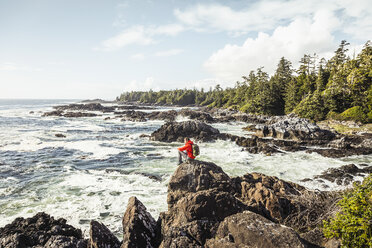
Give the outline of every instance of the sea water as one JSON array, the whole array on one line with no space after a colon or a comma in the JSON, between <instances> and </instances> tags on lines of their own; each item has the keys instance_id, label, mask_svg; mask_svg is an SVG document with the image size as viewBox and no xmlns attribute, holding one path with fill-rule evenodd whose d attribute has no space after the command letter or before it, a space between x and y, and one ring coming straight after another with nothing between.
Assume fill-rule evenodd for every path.
<instances>
[{"instance_id":1,"label":"sea water","mask_svg":"<svg viewBox=\"0 0 372 248\"><path fill-rule=\"evenodd\" d=\"M30 217L38 212L43 211L57 218L64 217L71 225L81 228L87 236L89 229L89 223L92 219L101 221L120 237L122 231L121 222L129 197L135 196L144 203L150 213L157 219L160 212L166 210L167 182L177 166L177 149L182 143L167 143L151 141L147 138L140 138L142 134L149 135L163 124L163 121L134 122L122 121L111 113L96 113L101 116L84 118L42 117L42 113L52 110L53 106L77 102L72 100L0 100L0 228L18 217ZM232 142L219 140L211 143L199 143L201 154L198 159L215 163L231 176L238 176L251 172L259 172L301 184L311 189L328 190L343 188L331 183L321 183L315 180L304 183L300 180L319 174L328 168L340 166L351 163L359 164L364 163L371 164L372 156L356 156L338 159L326 158L314 153L298 152L291 152L269 156L261 154L250 154ZM252 134L242 129L247 123L218 123L212 125L221 131L242 136L247 136ZM171 109L179 110L179 108L158 107L157 111L165 111ZM54 134L64 134L66 138L58 138ZM177 121L188 120L183 117L178 117Z\"/></svg>"}]
</instances>

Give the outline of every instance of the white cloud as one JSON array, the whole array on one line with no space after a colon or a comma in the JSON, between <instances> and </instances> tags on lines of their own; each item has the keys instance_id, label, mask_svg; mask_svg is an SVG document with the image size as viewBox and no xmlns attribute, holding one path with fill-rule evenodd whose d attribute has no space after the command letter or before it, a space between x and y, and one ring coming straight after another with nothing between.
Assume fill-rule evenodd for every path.
<instances>
[{"instance_id":1,"label":"white cloud","mask_svg":"<svg viewBox=\"0 0 372 248\"><path fill-rule=\"evenodd\" d=\"M136 53L138 54L133 54L131 57L132 59L137 60L141 60L145 59L145 55L142 53Z\"/></svg>"},{"instance_id":2,"label":"white cloud","mask_svg":"<svg viewBox=\"0 0 372 248\"><path fill-rule=\"evenodd\" d=\"M239 10L235 10L227 6L216 4L199 4L183 11L177 8L174 12L177 19L183 23L199 30L220 31L227 31L242 34L250 31L265 30L269 30L280 21L306 15L311 13L310 9L314 9L318 4L308 1L304 1L296 0L294 1L260 1L253 3L245 9Z\"/></svg>"},{"instance_id":3,"label":"white cloud","mask_svg":"<svg viewBox=\"0 0 372 248\"><path fill-rule=\"evenodd\" d=\"M134 80L130 81L129 83L125 84L122 90L124 91L122 92L139 91L147 91L151 89L156 91L159 90L160 90L159 85L155 80L153 77L147 77L146 79L142 81Z\"/></svg>"},{"instance_id":4,"label":"white cloud","mask_svg":"<svg viewBox=\"0 0 372 248\"><path fill-rule=\"evenodd\" d=\"M174 15L180 22L197 31L206 31L210 32L225 31L233 35L241 35L251 31L270 31L279 25L283 25L299 18L311 18L317 12L322 10L337 13L343 21L343 30L347 33L352 35L356 38L366 40L370 39L372 34L372 8L370 0L314 0L310 1L294 0L285 1L275 0L269 0L265 1L260 1L252 2L244 8L237 10L232 9L231 7L219 4L198 4L183 10L177 9L174 10Z\"/></svg>"},{"instance_id":5,"label":"white cloud","mask_svg":"<svg viewBox=\"0 0 372 248\"><path fill-rule=\"evenodd\" d=\"M20 65L12 62L7 62L0 64L0 71L17 71L34 72L38 72L44 70L41 68L37 68L24 65Z\"/></svg>"},{"instance_id":6,"label":"white cloud","mask_svg":"<svg viewBox=\"0 0 372 248\"><path fill-rule=\"evenodd\" d=\"M119 49L126 46L135 44L138 45L148 45L156 43L155 37L161 35L174 36L183 31L184 30L183 26L176 24L168 24L170 25L155 26L151 26L145 27L141 25L131 27L123 31L119 34L108 39L102 42L101 47L95 48L97 50L111 51Z\"/></svg>"},{"instance_id":7,"label":"white cloud","mask_svg":"<svg viewBox=\"0 0 372 248\"><path fill-rule=\"evenodd\" d=\"M148 35L144 27L142 26L135 26L125 30L119 34L106 40L102 42L102 48L100 49L108 51L116 50L125 46L135 44L143 45L147 45L151 44L155 42L152 38L152 37Z\"/></svg>"},{"instance_id":8,"label":"white cloud","mask_svg":"<svg viewBox=\"0 0 372 248\"><path fill-rule=\"evenodd\" d=\"M216 78L205 78L207 79L203 79L192 82L191 83L187 83L188 87L194 88L192 87L194 87L198 89L202 89L202 88L206 91L208 91L211 87L212 89L218 84L220 84L224 86L232 86L231 83L232 82L222 82L220 79Z\"/></svg>"},{"instance_id":9,"label":"white cloud","mask_svg":"<svg viewBox=\"0 0 372 248\"><path fill-rule=\"evenodd\" d=\"M184 26L183 26L179 24L170 24L166 25L158 26L148 28L149 33L153 35L163 35L174 36L184 31L185 30Z\"/></svg>"},{"instance_id":10,"label":"white cloud","mask_svg":"<svg viewBox=\"0 0 372 248\"><path fill-rule=\"evenodd\" d=\"M250 71L264 65L264 70L270 73L274 72L279 59L283 56L293 62L295 67L300 58L306 53L312 53L316 52L320 57L325 56L329 56L329 51L333 51L337 45L334 41L333 30L339 27L340 23L333 13L329 11L322 10L315 13L313 18L299 18L294 20L287 26L278 26L271 35L261 32L258 35L255 39L249 38L241 46L237 45L228 44L223 48L212 54L204 64L204 67L215 76L221 80L233 81L240 80L242 75L247 75Z\"/></svg>"},{"instance_id":11,"label":"white cloud","mask_svg":"<svg viewBox=\"0 0 372 248\"><path fill-rule=\"evenodd\" d=\"M155 56L162 57L174 56L179 54L183 52L183 50L181 49L169 49L171 50L160 51L155 53Z\"/></svg>"}]
</instances>

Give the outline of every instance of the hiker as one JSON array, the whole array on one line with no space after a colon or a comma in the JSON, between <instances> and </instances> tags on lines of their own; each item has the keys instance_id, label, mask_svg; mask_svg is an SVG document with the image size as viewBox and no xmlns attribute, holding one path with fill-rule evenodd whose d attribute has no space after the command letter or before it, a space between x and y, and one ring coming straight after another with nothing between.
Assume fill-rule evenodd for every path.
<instances>
[{"instance_id":1,"label":"hiker","mask_svg":"<svg viewBox=\"0 0 372 248\"><path fill-rule=\"evenodd\" d=\"M180 164L182 163L182 158L186 159L184 161L191 160L195 159L195 156L193 154L193 147L191 147L195 144L187 137L184 138L185 145L182 147L178 148L179 165Z\"/></svg>"}]
</instances>

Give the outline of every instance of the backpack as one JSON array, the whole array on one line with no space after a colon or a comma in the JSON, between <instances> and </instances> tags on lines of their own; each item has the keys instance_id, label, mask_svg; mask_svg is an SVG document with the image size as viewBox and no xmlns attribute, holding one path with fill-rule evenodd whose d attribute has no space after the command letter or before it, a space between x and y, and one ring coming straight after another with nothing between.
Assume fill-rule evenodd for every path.
<instances>
[{"instance_id":1,"label":"backpack","mask_svg":"<svg viewBox=\"0 0 372 248\"><path fill-rule=\"evenodd\" d=\"M195 156L195 157L199 155L200 153L199 146L197 144L193 144L192 147L193 156Z\"/></svg>"}]
</instances>

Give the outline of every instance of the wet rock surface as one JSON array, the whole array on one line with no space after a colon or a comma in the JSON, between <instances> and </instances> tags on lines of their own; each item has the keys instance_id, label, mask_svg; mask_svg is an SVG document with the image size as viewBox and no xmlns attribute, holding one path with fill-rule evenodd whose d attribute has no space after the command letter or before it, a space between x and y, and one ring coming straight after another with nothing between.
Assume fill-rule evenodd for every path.
<instances>
[{"instance_id":1,"label":"wet rock surface","mask_svg":"<svg viewBox=\"0 0 372 248\"><path fill-rule=\"evenodd\" d=\"M305 152L310 153L317 153L325 157L335 158L339 158L356 155L367 155L372 154L372 149L366 148L354 148L344 149L340 149L330 148L332 149L326 148L316 148L314 149L309 149Z\"/></svg>"},{"instance_id":2,"label":"wet rock surface","mask_svg":"<svg viewBox=\"0 0 372 248\"><path fill-rule=\"evenodd\" d=\"M86 104L72 104L59 106L53 107L58 111L72 110L77 111L92 111L109 112L113 112L115 109L115 107L113 107L103 106L102 104L98 103L90 103Z\"/></svg>"},{"instance_id":3,"label":"wet rock surface","mask_svg":"<svg viewBox=\"0 0 372 248\"><path fill-rule=\"evenodd\" d=\"M305 232L316 227L326 217L335 201L336 197L330 193L310 191L299 185L257 173L247 174L241 177L230 178L221 168L214 164L195 160L190 163L184 163L177 168L168 185L168 211L160 214L162 238L161 247L241 247L245 245L255 247L289 247L287 241L291 240L296 247L317 247L308 241L303 240L293 229ZM248 223L257 229L247 230L242 227ZM243 221L242 212L250 217ZM282 236L272 234L277 232L284 232ZM273 230L265 229L267 225L272 226ZM199 237L191 230L198 230ZM260 237L264 229L267 233ZM237 224L242 219L242 226Z\"/></svg>"},{"instance_id":4,"label":"wet rock surface","mask_svg":"<svg viewBox=\"0 0 372 248\"><path fill-rule=\"evenodd\" d=\"M197 121L186 121L184 122L169 122L163 125L157 130L151 134L151 139L155 141L170 142L179 141L177 142L182 142L185 137L193 138L202 141L210 141L215 139L216 135L219 135L219 130L203 122Z\"/></svg>"},{"instance_id":5,"label":"wet rock surface","mask_svg":"<svg viewBox=\"0 0 372 248\"><path fill-rule=\"evenodd\" d=\"M335 139L335 134L329 130L321 129L320 127L306 119L289 116L285 116L281 119L280 119L272 124L257 125L255 128L257 137L271 137L281 139L304 140L325 140L329 141ZM275 118L272 119L275 120Z\"/></svg>"},{"instance_id":6,"label":"wet rock surface","mask_svg":"<svg viewBox=\"0 0 372 248\"><path fill-rule=\"evenodd\" d=\"M307 242L302 240L296 232L291 228L278 224L274 223L255 213L248 211L244 211L244 212L232 215L224 219L224 221L220 223L214 239L207 240L205 247L215 248L232 247L256 247L269 248L286 247L301 248L308 247Z\"/></svg>"},{"instance_id":7,"label":"wet rock surface","mask_svg":"<svg viewBox=\"0 0 372 248\"><path fill-rule=\"evenodd\" d=\"M90 226L90 232L89 247L105 247L118 248L120 247L121 243L116 236L112 234L110 230L102 223L96 222L98 221L91 221Z\"/></svg>"},{"instance_id":8,"label":"wet rock surface","mask_svg":"<svg viewBox=\"0 0 372 248\"><path fill-rule=\"evenodd\" d=\"M329 192L311 191L297 184L281 180L277 178L257 173L250 173L240 177L229 177L217 164L194 160L188 163L184 163L177 167L168 184L168 211L160 213L158 221L153 218L142 203L135 197L130 198L122 221L123 227L123 240L120 242L105 225L96 221L91 221L90 235L89 240L84 239L80 230L66 224L66 220L61 219L56 220L43 212L29 219L18 218L12 223L0 229L0 247L134 247L289 247L313 247L324 246L326 241L316 227L334 211L334 205L338 200L337 196ZM350 166L349 171L355 171L354 167ZM365 165L364 169L371 169Z\"/></svg>"},{"instance_id":9,"label":"wet rock surface","mask_svg":"<svg viewBox=\"0 0 372 248\"><path fill-rule=\"evenodd\" d=\"M55 219L42 211L34 216L26 219L22 218L17 218L11 223L0 229L0 247L33 247L37 246L44 247L87 247L87 240L83 239L82 231L67 224L65 219Z\"/></svg>"},{"instance_id":10,"label":"wet rock surface","mask_svg":"<svg viewBox=\"0 0 372 248\"><path fill-rule=\"evenodd\" d=\"M338 185L342 185L345 186L349 185L354 181L354 177L357 176L363 176L366 174L372 173L372 166L369 166L365 164L362 164L360 168L354 164L350 164L335 168L331 168L321 173L321 175L314 176L314 179L321 179L329 181ZM307 178L302 180L303 181L307 181L312 179Z\"/></svg>"},{"instance_id":11,"label":"wet rock surface","mask_svg":"<svg viewBox=\"0 0 372 248\"><path fill-rule=\"evenodd\" d=\"M131 197L128 202L127 208L123 218L123 237L122 248L141 247L156 247L158 243L159 236L156 222L151 215L147 211L145 206L135 197Z\"/></svg>"}]
</instances>

